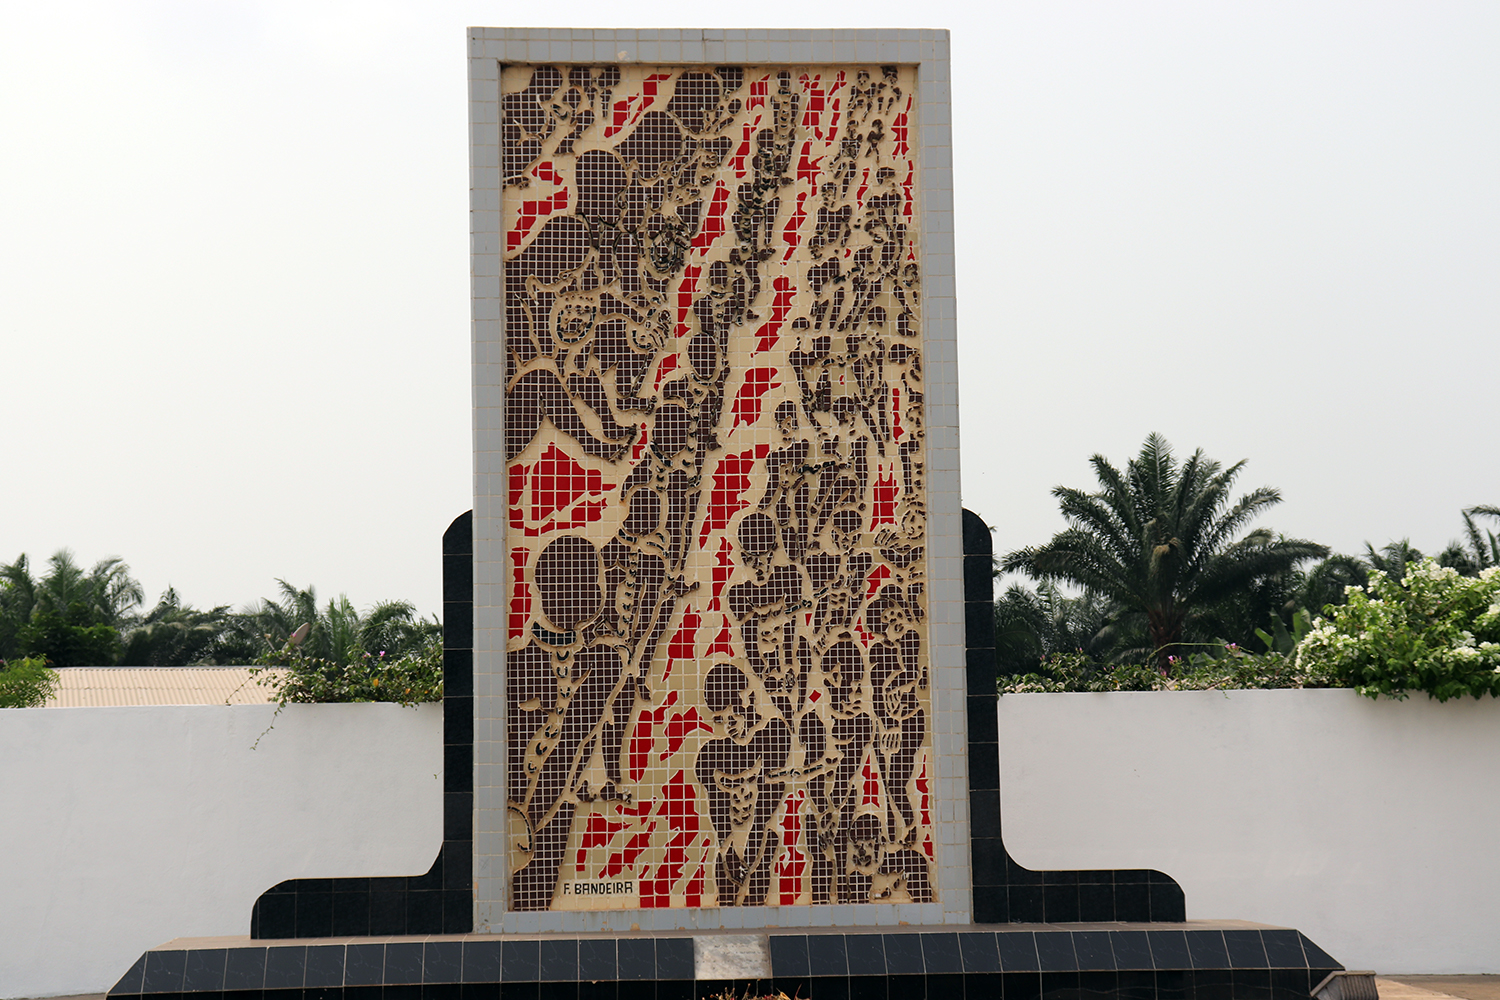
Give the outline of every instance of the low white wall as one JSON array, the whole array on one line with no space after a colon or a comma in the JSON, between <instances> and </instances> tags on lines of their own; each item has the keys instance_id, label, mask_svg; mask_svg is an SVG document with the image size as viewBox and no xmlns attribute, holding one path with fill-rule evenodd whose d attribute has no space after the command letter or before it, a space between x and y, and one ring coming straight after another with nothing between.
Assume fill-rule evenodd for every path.
<instances>
[{"instance_id":1,"label":"low white wall","mask_svg":"<svg viewBox=\"0 0 1500 1000\"><path fill-rule=\"evenodd\" d=\"M289 706L254 750L250 749L271 723L274 706L206 706L0 710L0 998L103 992L112 985L144 950L179 936L247 935L252 904L261 892L285 878L421 874L430 866L441 844L441 708L365 704Z\"/></svg>"},{"instance_id":2,"label":"low white wall","mask_svg":"<svg viewBox=\"0 0 1500 1000\"><path fill-rule=\"evenodd\" d=\"M1500 702L1371 701L1348 691L1241 691L1004 696L999 707L1005 842L1019 863L1035 869L1157 868L1183 884L1189 917L1230 917L1298 927L1350 967L1409 973L1500 973ZM323 705L289 707L253 752L254 741L271 723L271 706L0 710L0 998L103 992L143 950L178 936L245 935L254 898L283 878L420 874L441 843L441 712L437 706Z\"/></svg>"},{"instance_id":3,"label":"low white wall","mask_svg":"<svg viewBox=\"0 0 1500 1000\"><path fill-rule=\"evenodd\" d=\"M1005 695L999 701L1003 838L1016 862L1033 869L1155 868L1173 876L1184 888L1188 918L1238 918L1299 928L1348 967L1391 973L1498 973L1500 964L1500 701L1437 703L1420 694L1406 702L1373 701L1348 690L1266 691Z\"/></svg>"}]
</instances>

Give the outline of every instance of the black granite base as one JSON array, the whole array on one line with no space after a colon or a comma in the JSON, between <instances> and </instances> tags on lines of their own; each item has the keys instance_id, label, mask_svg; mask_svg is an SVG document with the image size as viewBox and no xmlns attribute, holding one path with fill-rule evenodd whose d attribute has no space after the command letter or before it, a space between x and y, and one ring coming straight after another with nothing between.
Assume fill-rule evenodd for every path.
<instances>
[{"instance_id":1,"label":"black granite base","mask_svg":"<svg viewBox=\"0 0 1500 1000\"><path fill-rule=\"evenodd\" d=\"M770 976L752 980L723 980L721 968L697 969L693 936L685 933L649 937L600 935L523 937L479 935L259 942L246 938L180 939L144 954L108 994L118 1000L185 1000L212 997L275 1000L675 1000L782 993L806 1000L1028 1000L1121 997L1135 1000L1307 1000L1314 985L1342 966L1296 930L1226 922L1191 922L1185 925L971 926L953 930L767 930ZM717 931L702 936L712 938L757 932Z\"/></svg>"},{"instance_id":2,"label":"black granite base","mask_svg":"<svg viewBox=\"0 0 1500 1000\"><path fill-rule=\"evenodd\" d=\"M990 529L976 513L963 510L964 589L966 645L968 770L973 901L973 918L981 923L1174 922L1185 920L1185 898L1182 888L1166 873L1146 869L1042 871L1025 869L1008 854L1002 837L995 640L993 555Z\"/></svg>"}]
</instances>

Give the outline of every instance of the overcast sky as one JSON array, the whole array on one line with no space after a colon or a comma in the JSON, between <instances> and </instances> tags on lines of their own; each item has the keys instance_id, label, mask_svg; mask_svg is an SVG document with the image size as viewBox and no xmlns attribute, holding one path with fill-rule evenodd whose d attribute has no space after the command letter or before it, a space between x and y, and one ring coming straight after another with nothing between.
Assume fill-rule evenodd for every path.
<instances>
[{"instance_id":1,"label":"overcast sky","mask_svg":"<svg viewBox=\"0 0 1500 1000\"><path fill-rule=\"evenodd\" d=\"M1349 552L1402 537L1434 552L1459 534L1462 507L1500 503L1500 58L1500 4L1445 2L1064 3L623 4L580 1L565 6L577 27L945 27L952 30L964 502L995 526L998 551L1044 541L1063 526L1050 488L1095 485L1087 460L1096 451L1123 465L1151 431L1228 463L1248 458L1240 487L1279 486L1286 500L1263 523ZM0 358L4 485L0 492L0 562L70 546L84 562L121 555L154 599L169 583L194 605L242 604L273 592L277 576L364 604L393 597L440 609L439 536L471 502L465 26L548 22L517 3L69 2L0 4Z\"/></svg>"}]
</instances>

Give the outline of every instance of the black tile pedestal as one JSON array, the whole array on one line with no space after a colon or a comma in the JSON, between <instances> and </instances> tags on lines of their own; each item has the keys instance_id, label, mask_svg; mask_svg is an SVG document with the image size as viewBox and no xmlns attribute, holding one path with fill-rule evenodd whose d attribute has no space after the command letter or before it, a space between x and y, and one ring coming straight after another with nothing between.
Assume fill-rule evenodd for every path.
<instances>
[{"instance_id":1,"label":"black tile pedestal","mask_svg":"<svg viewBox=\"0 0 1500 1000\"><path fill-rule=\"evenodd\" d=\"M963 510L964 593L966 644L967 712L973 918L982 923L1154 922L1183 921L1186 913L1184 891L1169 875L1149 869L1038 871L1024 869L1010 857L1003 843L1000 804L1000 791L993 579L994 564L990 529L977 514Z\"/></svg>"},{"instance_id":2,"label":"black tile pedestal","mask_svg":"<svg viewBox=\"0 0 1500 1000\"><path fill-rule=\"evenodd\" d=\"M785 929L711 932L705 936L752 935L766 942L771 975L750 981L698 978L693 934L498 936L482 935L258 941L246 938L179 939L143 955L109 992L110 1000L417 1000L421 998L469 1000L698 1000L730 992L737 997L782 993L805 1000L1076 1000L1087 997L1119 997L1133 1000L1307 1000L1313 985L1341 966L1296 930L1233 922L1198 921L1172 924L1015 925L944 928Z\"/></svg>"}]
</instances>

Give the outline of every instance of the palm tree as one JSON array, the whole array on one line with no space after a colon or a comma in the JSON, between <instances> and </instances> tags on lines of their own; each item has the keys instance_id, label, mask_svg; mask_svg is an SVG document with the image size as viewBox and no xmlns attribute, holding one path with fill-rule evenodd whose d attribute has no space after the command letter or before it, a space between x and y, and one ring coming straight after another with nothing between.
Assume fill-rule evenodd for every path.
<instances>
[{"instance_id":1,"label":"palm tree","mask_svg":"<svg viewBox=\"0 0 1500 1000\"><path fill-rule=\"evenodd\" d=\"M140 583L130 576L128 565L115 556L99 561L87 572L75 560L71 550L61 549L48 560L46 573L39 579L34 578L24 553L12 564L0 566L0 657L42 651L58 665L94 665L114 662L119 648L119 632L133 623L131 614L144 598Z\"/></svg>"},{"instance_id":2,"label":"palm tree","mask_svg":"<svg viewBox=\"0 0 1500 1000\"><path fill-rule=\"evenodd\" d=\"M144 601L144 592L139 582L129 575L129 567L119 557L110 557L99 561L87 573L75 560L71 550L63 548L48 559L48 569L36 591L36 603L39 610L61 614L80 604L90 623L118 629L129 622L129 613Z\"/></svg>"},{"instance_id":3,"label":"palm tree","mask_svg":"<svg viewBox=\"0 0 1500 1000\"><path fill-rule=\"evenodd\" d=\"M1144 615L1152 651L1160 666L1169 670L1170 658L1180 652L1185 630L1199 613L1248 590L1256 581L1288 571L1304 561L1328 555L1328 548L1312 542L1281 537L1259 528L1240 538L1252 520L1282 499L1278 490L1263 486L1230 503L1230 492L1244 460L1226 469L1199 450L1179 466L1164 438L1152 433L1123 474L1099 454L1090 459L1101 488L1096 494L1060 486L1052 490L1070 527L1044 545L1010 552L1001 563L1004 571L1021 571L1039 580L1070 582Z\"/></svg>"},{"instance_id":4,"label":"palm tree","mask_svg":"<svg viewBox=\"0 0 1500 1000\"><path fill-rule=\"evenodd\" d=\"M1368 581L1369 566L1360 558L1334 553L1308 569L1296 568L1258 578L1245 589L1199 614L1187 637L1198 643L1233 643L1248 649L1258 648L1263 632L1280 635L1294 630L1295 616L1301 611L1308 620L1322 613L1326 606L1346 604L1346 588L1351 585L1362 586Z\"/></svg>"},{"instance_id":5,"label":"palm tree","mask_svg":"<svg viewBox=\"0 0 1500 1000\"><path fill-rule=\"evenodd\" d=\"M1437 557L1440 564L1453 567L1465 576L1476 576L1485 569L1500 565L1500 535L1489 531L1483 531L1475 524L1474 517L1482 516L1500 519L1500 507L1481 505L1462 510L1466 544L1453 543Z\"/></svg>"},{"instance_id":6,"label":"palm tree","mask_svg":"<svg viewBox=\"0 0 1500 1000\"><path fill-rule=\"evenodd\" d=\"M31 619L36 606L37 583L31 574L27 557L23 552L13 564L0 564L0 661L20 655L19 632Z\"/></svg>"},{"instance_id":7,"label":"palm tree","mask_svg":"<svg viewBox=\"0 0 1500 1000\"><path fill-rule=\"evenodd\" d=\"M1120 643L1124 617L1113 602L1092 591L1069 597L1054 583L1042 581L1034 591L1018 584L1010 586L995 606L996 654L1000 672L1006 674L1022 674L1038 671L1043 657L1057 653L1082 653L1095 663L1105 662Z\"/></svg>"},{"instance_id":8,"label":"palm tree","mask_svg":"<svg viewBox=\"0 0 1500 1000\"><path fill-rule=\"evenodd\" d=\"M1322 615L1325 608L1331 605L1344 605L1347 601L1346 590L1350 587L1364 587L1368 582L1368 565L1357 557L1334 553L1306 572L1297 571L1294 575L1296 583L1290 604L1284 611L1305 610L1315 617Z\"/></svg>"},{"instance_id":9,"label":"palm tree","mask_svg":"<svg viewBox=\"0 0 1500 1000\"><path fill-rule=\"evenodd\" d=\"M416 617L413 604L403 601L381 601L361 614L343 594L320 608L314 586L300 589L278 578L281 600L267 598L240 614L230 631L242 639L253 637L260 653L285 646L300 626L309 625L305 638L297 646L304 655L345 665L356 661L365 655L394 657L418 651L441 639L441 625L436 619L429 621Z\"/></svg>"},{"instance_id":10,"label":"palm tree","mask_svg":"<svg viewBox=\"0 0 1500 1000\"><path fill-rule=\"evenodd\" d=\"M1399 582L1404 579L1409 566L1414 566L1425 558L1423 553L1410 544L1409 539L1389 542L1378 551L1367 541L1365 560L1373 570L1381 572L1394 581Z\"/></svg>"},{"instance_id":11,"label":"palm tree","mask_svg":"<svg viewBox=\"0 0 1500 1000\"><path fill-rule=\"evenodd\" d=\"M120 663L132 666L179 666L197 663L211 656L230 618L228 606L220 606L207 610L199 610L182 602L175 589L169 587L156 606L136 623L135 627L125 634Z\"/></svg>"}]
</instances>

